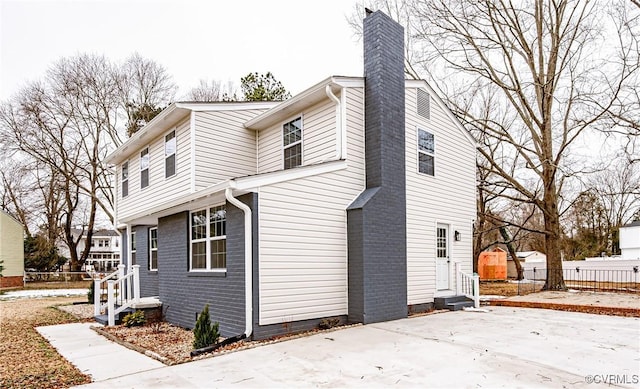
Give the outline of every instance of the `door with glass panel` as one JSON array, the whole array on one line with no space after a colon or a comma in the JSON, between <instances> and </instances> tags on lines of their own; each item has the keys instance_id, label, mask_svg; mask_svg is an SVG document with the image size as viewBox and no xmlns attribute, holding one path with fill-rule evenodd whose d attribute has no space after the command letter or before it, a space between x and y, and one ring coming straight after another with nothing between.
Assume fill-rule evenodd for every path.
<instances>
[{"instance_id":1,"label":"door with glass panel","mask_svg":"<svg viewBox=\"0 0 640 389\"><path fill-rule=\"evenodd\" d=\"M436 286L437 290L446 290L450 288L450 264L449 241L449 229L448 225L438 223L436 233Z\"/></svg>"}]
</instances>

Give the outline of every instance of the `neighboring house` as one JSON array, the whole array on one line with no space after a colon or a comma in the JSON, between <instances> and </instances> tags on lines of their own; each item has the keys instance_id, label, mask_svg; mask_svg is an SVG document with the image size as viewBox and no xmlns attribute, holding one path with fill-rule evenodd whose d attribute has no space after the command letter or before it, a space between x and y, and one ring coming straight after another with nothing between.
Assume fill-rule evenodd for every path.
<instances>
[{"instance_id":1,"label":"neighboring house","mask_svg":"<svg viewBox=\"0 0 640 389\"><path fill-rule=\"evenodd\" d=\"M523 251L521 252L516 252L518 259L522 262L532 263L533 262L542 262L546 263L546 254L542 253L538 251Z\"/></svg>"},{"instance_id":2,"label":"neighboring house","mask_svg":"<svg viewBox=\"0 0 640 389\"><path fill-rule=\"evenodd\" d=\"M120 245L120 234L115 230L102 229L93 232L91 241L89 254L85 263L85 269L106 272L115 270L120 263L121 248ZM76 239L81 238L77 246L77 253L79 257L84 250L87 244L87 238L86 231L79 229L72 229L72 236ZM64 256L70 259L70 251L67 245L63 243L58 245L59 254ZM69 266L67 263L65 267L67 271Z\"/></svg>"},{"instance_id":3,"label":"neighboring house","mask_svg":"<svg viewBox=\"0 0 640 389\"><path fill-rule=\"evenodd\" d=\"M0 288L19 287L24 286L24 228L22 224L5 212L0 209L0 264L3 268L0 279Z\"/></svg>"},{"instance_id":4,"label":"neighboring house","mask_svg":"<svg viewBox=\"0 0 640 389\"><path fill-rule=\"evenodd\" d=\"M167 321L192 329L197 315L207 303L213 320L220 322L221 335L227 337L242 333L257 339L286 332L316 327L322 318L338 318L342 321L369 323L406 317L409 311L432 309L435 297L456 293L456 269L472 274L472 224L475 217L475 141L424 80L403 80L403 29L384 14L375 11L364 20L365 77L330 77L284 102L173 103L107 158L116 170L116 226L123 234L123 259L128 267L139 264L141 296L157 296L167 308Z\"/></svg>"},{"instance_id":5,"label":"neighboring house","mask_svg":"<svg viewBox=\"0 0 640 389\"><path fill-rule=\"evenodd\" d=\"M629 224L620 227L620 239L621 259L626 260L636 260L640 259L640 220L637 220Z\"/></svg>"}]
</instances>

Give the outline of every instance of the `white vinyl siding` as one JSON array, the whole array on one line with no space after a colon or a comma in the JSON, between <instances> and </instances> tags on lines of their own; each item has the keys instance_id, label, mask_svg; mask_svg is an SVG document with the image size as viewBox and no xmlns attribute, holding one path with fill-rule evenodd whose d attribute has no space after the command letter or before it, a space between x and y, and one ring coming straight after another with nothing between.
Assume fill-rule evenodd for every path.
<instances>
[{"instance_id":1,"label":"white vinyl siding","mask_svg":"<svg viewBox=\"0 0 640 389\"><path fill-rule=\"evenodd\" d=\"M451 275L450 286L455 289L455 278L453 270L456 262L463 262L463 271L472 272L472 223L475 217L475 146L468 138L451 120L439 104L432 97L430 107L430 121L417 114L416 88L406 88L406 136L407 240L408 304L418 304L432 302L435 290L436 260L436 232L438 223L450 225L450 232L459 231L462 237L462 241L450 241ZM435 151L435 158L437 162L437 172L436 177L418 173L417 144L418 127L434 134L437 144Z\"/></svg>"},{"instance_id":2,"label":"white vinyl siding","mask_svg":"<svg viewBox=\"0 0 640 389\"><path fill-rule=\"evenodd\" d=\"M336 139L336 126L335 103L327 100L306 109L297 115L293 115L288 119L269 128L258 132L258 173L263 173L283 170L284 166L282 130L283 124L302 116L303 127L302 140L302 147L303 165L310 165L335 159Z\"/></svg>"},{"instance_id":3,"label":"white vinyl siding","mask_svg":"<svg viewBox=\"0 0 640 389\"><path fill-rule=\"evenodd\" d=\"M261 325L347 314L347 235L346 208L364 189L364 141L362 108L363 102L361 88L348 93L348 103L354 110L347 117L348 157L348 169L263 187L259 191L259 221L260 247L259 278L260 301L259 321ZM335 127L327 131L335 135Z\"/></svg>"},{"instance_id":4,"label":"white vinyl siding","mask_svg":"<svg viewBox=\"0 0 640 389\"><path fill-rule=\"evenodd\" d=\"M132 150L132 157L129 161L128 196L123 198L121 189L117 194L118 198L118 218L121 219L144 210L149 209L173 199L182 196L190 190L190 143L189 122L188 118L179 123L176 127L176 147L178 151L176 155L176 174L169 178L165 178L165 133L150 142L149 147L150 164L149 169L149 186L141 190L139 160L140 150ZM122 165L119 165L117 174L120 178Z\"/></svg>"},{"instance_id":5,"label":"white vinyl siding","mask_svg":"<svg viewBox=\"0 0 640 389\"><path fill-rule=\"evenodd\" d=\"M251 110L232 110L209 112L195 112L196 134L195 148L196 152L195 181L197 190L207 187L227 179L256 174L256 135L255 131L244 128L243 123L264 111L257 109Z\"/></svg>"}]
</instances>

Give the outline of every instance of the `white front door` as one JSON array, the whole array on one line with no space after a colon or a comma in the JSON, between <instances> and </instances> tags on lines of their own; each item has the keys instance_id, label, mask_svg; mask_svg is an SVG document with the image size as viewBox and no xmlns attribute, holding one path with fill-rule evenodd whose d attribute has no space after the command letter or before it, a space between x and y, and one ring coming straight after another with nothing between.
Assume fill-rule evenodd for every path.
<instances>
[{"instance_id":1,"label":"white front door","mask_svg":"<svg viewBox=\"0 0 640 389\"><path fill-rule=\"evenodd\" d=\"M443 224L437 224L436 243L436 249L437 253L436 260L436 290L445 290L449 289L450 262L449 251L449 245L448 226Z\"/></svg>"}]
</instances>

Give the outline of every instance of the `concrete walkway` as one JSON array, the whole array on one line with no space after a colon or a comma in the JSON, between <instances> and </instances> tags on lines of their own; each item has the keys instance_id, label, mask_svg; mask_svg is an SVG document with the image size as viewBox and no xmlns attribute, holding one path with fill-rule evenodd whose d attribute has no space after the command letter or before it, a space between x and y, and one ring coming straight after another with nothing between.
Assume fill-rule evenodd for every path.
<instances>
[{"instance_id":1,"label":"concrete walkway","mask_svg":"<svg viewBox=\"0 0 640 389\"><path fill-rule=\"evenodd\" d=\"M111 341L93 331L90 326L100 324L94 323L74 323L68 324L38 327L36 329L42 336L46 338L59 353L84 373L91 376L93 380L97 382L126 375L147 371L165 366L161 362L129 349Z\"/></svg>"},{"instance_id":2,"label":"concrete walkway","mask_svg":"<svg viewBox=\"0 0 640 389\"><path fill-rule=\"evenodd\" d=\"M98 341L85 324L56 326L55 331L45 331L61 354L92 376L96 382L82 386L88 388L179 388L246 387L425 387L451 388L472 387L510 388L517 387L600 387L592 383L614 382L619 387L638 388L640 384L640 319L523 308L487 307L487 312L450 312L349 328L255 348L179 365L156 368L159 363L125 348L112 344L110 351L92 352L92 348L107 348L104 340ZM106 379L115 373L121 377Z\"/></svg>"}]
</instances>

